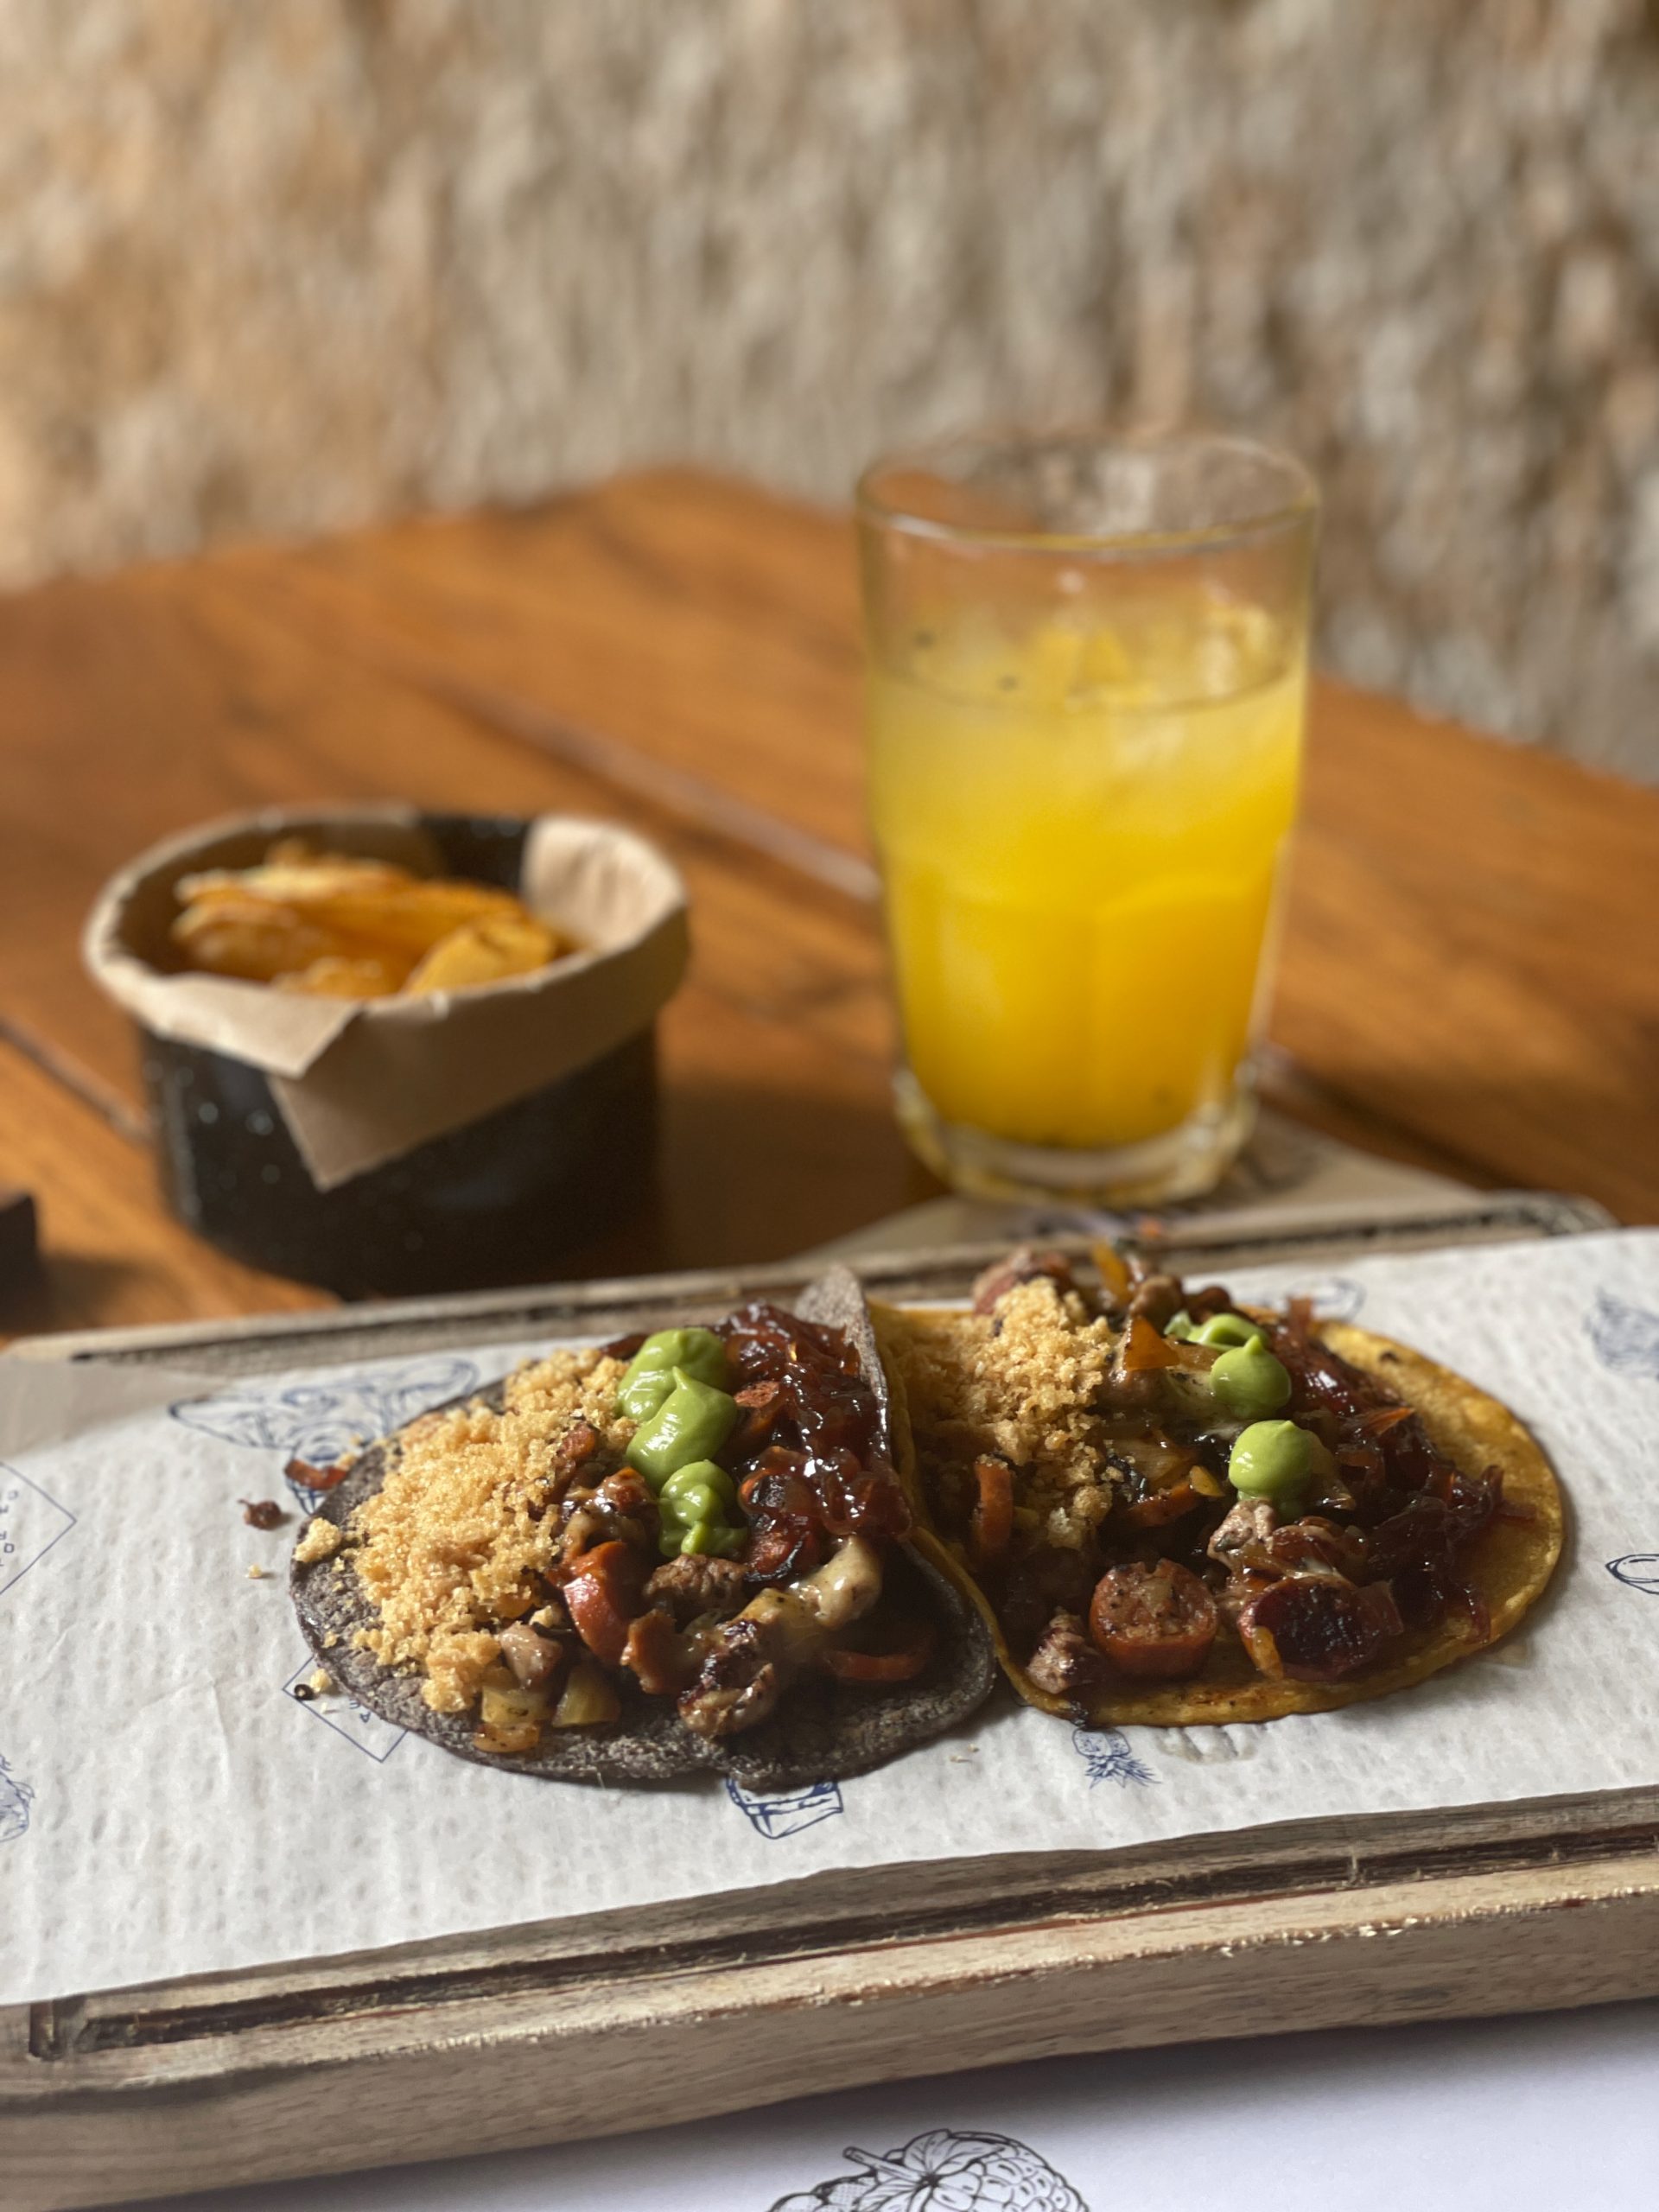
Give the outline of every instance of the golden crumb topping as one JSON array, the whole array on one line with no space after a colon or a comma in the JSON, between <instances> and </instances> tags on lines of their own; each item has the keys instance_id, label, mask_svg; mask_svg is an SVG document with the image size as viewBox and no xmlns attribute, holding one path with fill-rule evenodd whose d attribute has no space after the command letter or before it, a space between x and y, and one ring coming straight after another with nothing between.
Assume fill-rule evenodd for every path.
<instances>
[{"instance_id":1,"label":"golden crumb topping","mask_svg":"<svg viewBox=\"0 0 1659 2212\"><path fill-rule=\"evenodd\" d=\"M300 1566L308 1566L332 1557L340 1550L345 1541L344 1531L320 1516L311 1521L296 1544L295 1557Z\"/></svg>"},{"instance_id":2,"label":"golden crumb topping","mask_svg":"<svg viewBox=\"0 0 1659 2212\"><path fill-rule=\"evenodd\" d=\"M378 1493L358 1508L349 1524L354 1571L380 1616L380 1626L359 1631L356 1639L387 1666L424 1669L423 1698L436 1711L459 1712L471 1706L499 1649L493 1627L531 1611L542 1599L530 1578L552 1565L559 1535L557 1446L576 1421L586 1421L598 1432L603 1464L618 1465L635 1425L614 1414L624 1363L594 1351L561 1351L518 1370L508 1381L505 1409L499 1414L476 1402L423 1416L402 1433L397 1457Z\"/></svg>"},{"instance_id":3,"label":"golden crumb topping","mask_svg":"<svg viewBox=\"0 0 1659 2212\"><path fill-rule=\"evenodd\" d=\"M884 1344L901 1371L923 1482L943 1527L955 1535L965 1525L973 1501L972 1461L982 1454L998 1454L1020 1470L1018 1501L1033 1534L1066 1549L1081 1547L1110 1510L1113 1492L1103 1453L1104 1423L1097 1411L1116 1340L1107 1319L1090 1316L1077 1294L1042 1277L1005 1294L995 1315L908 1313Z\"/></svg>"}]
</instances>

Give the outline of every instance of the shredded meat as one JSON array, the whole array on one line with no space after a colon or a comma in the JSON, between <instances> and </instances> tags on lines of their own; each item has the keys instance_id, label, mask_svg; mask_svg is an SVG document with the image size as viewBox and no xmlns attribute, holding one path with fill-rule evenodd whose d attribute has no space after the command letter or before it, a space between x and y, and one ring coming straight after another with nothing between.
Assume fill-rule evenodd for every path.
<instances>
[{"instance_id":1,"label":"shredded meat","mask_svg":"<svg viewBox=\"0 0 1659 2212\"><path fill-rule=\"evenodd\" d=\"M695 1686L680 1699L681 1718L697 1733L711 1738L723 1738L758 1724L773 1711L784 1685L780 1669L760 1623L741 1617L730 1623L703 1662Z\"/></svg>"},{"instance_id":2,"label":"shredded meat","mask_svg":"<svg viewBox=\"0 0 1659 2212\"><path fill-rule=\"evenodd\" d=\"M1208 1555L1230 1573L1254 1561L1267 1562L1267 1542L1279 1525L1279 1514L1268 1500L1241 1497L1234 1503L1211 1535L1207 1545Z\"/></svg>"},{"instance_id":3,"label":"shredded meat","mask_svg":"<svg viewBox=\"0 0 1659 2212\"><path fill-rule=\"evenodd\" d=\"M1167 1274L1152 1274L1135 1284L1128 1301L1128 1314L1146 1319L1161 1331L1182 1306L1184 1294L1179 1279Z\"/></svg>"},{"instance_id":4,"label":"shredded meat","mask_svg":"<svg viewBox=\"0 0 1659 2212\"><path fill-rule=\"evenodd\" d=\"M499 1633L500 1656L521 1686L531 1689L545 1688L556 1673L564 1656L562 1645L522 1620L508 1624Z\"/></svg>"},{"instance_id":5,"label":"shredded meat","mask_svg":"<svg viewBox=\"0 0 1659 2212\"><path fill-rule=\"evenodd\" d=\"M565 1503L564 1550L567 1559L588 1546L617 1539L645 1551L652 1548L658 1521L658 1505L647 1483L630 1467L606 1477L594 1490L574 1491Z\"/></svg>"},{"instance_id":6,"label":"shredded meat","mask_svg":"<svg viewBox=\"0 0 1659 2212\"><path fill-rule=\"evenodd\" d=\"M1104 1688L1109 1678L1109 1669L1085 1631L1083 1621L1076 1613L1058 1612L1027 1660L1026 1671L1039 1688L1052 1695L1070 1700L1080 1700Z\"/></svg>"},{"instance_id":7,"label":"shredded meat","mask_svg":"<svg viewBox=\"0 0 1659 2212\"><path fill-rule=\"evenodd\" d=\"M1065 1291L1077 1288L1070 1262L1059 1254L1022 1248L982 1273L972 1287L973 1310L977 1314L988 1315L1008 1292L1024 1284L1047 1277Z\"/></svg>"},{"instance_id":8,"label":"shredded meat","mask_svg":"<svg viewBox=\"0 0 1659 2212\"><path fill-rule=\"evenodd\" d=\"M1033 1650L1057 1614L1080 1616L1087 1611L1093 1580L1089 1560L1082 1549L1044 1545L1026 1552L1014 1564L1003 1581L1001 1615L1010 1645L1016 1657Z\"/></svg>"},{"instance_id":9,"label":"shredded meat","mask_svg":"<svg viewBox=\"0 0 1659 2212\"><path fill-rule=\"evenodd\" d=\"M682 1555L672 1559L656 1569L645 1585L645 1595L648 1604L665 1606L678 1626L683 1627L695 1619L709 1616L728 1620L741 1611L746 1600L744 1567L735 1560L709 1555Z\"/></svg>"},{"instance_id":10,"label":"shredded meat","mask_svg":"<svg viewBox=\"0 0 1659 2212\"><path fill-rule=\"evenodd\" d=\"M696 1681L678 1701L682 1719L698 1734L720 1738L765 1718L788 1680L819 1656L835 1633L861 1619L874 1607L882 1592L882 1563L878 1551L866 1538L851 1537L821 1568L782 1589L764 1589L742 1613L715 1631Z\"/></svg>"},{"instance_id":11,"label":"shredded meat","mask_svg":"<svg viewBox=\"0 0 1659 2212\"><path fill-rule=\"evenodd\" d=\"M1281 1571L1338 1576L1357 1582L1367 1579L1368 1541L1364 1530L1344 1528L1324 1516L1307 1516L1274 1530L1265 1546L1268 1560Z\"/></svg>"}]
</instances>

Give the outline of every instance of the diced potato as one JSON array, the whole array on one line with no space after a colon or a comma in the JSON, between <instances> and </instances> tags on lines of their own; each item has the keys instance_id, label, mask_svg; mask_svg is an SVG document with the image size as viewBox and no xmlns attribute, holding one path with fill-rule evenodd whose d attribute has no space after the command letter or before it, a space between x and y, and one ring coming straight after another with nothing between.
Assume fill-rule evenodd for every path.
<instances>
[{"instance_id":1,"label":"diced potato","mask_svg":"<svg viewBox=\"0 0 1659 2212\"><path fill-rule=\"evenodd\" d=\"M539 1722L546 1714L551 1700L545 1688L528 1688L515 1681L505 1686L487 1682L480 1692L480 1716L486 1727L503 1729L531 1721Z\"/></svg>"},{"instance_id":2,"label":"diced potato","mask_svg":"<svg viewBox=\"0 0 1659 2212\"><path fill-rule=\"evenodd\" d=\"M551 1725L557 1728L614 1722L620 1715L620 1700L613 1684L594 1665L584 1659L573 1667L557 1705L551 1716Z\"/></svg>"},{"instance_id":3,"label":"diced potato","mask_svg":"<svg viewBox=\"0 0 1659 2212\"><path fill-rule=\"evenodd\" d=\"M514 1681L505 1685L487 1677L480 1694L480 1726L473 1738L474 1749L505 1756L524 1756L536 1749L551 1700L545 1688L528 1689Z\"/></svg>"},{"instance_id":4,"label":"diced potato","mask_svg":"<svg viewBox=\"0 0 1659 2212\"><path fill-rule=\"evenodd\" d=\"M498 1729L481 1726L472 1736L473 1747L480 1751L503 1756L526 1756L536 1749L540 1740L541 1723L527 1722Z\"/></svg>"}]
</instances>

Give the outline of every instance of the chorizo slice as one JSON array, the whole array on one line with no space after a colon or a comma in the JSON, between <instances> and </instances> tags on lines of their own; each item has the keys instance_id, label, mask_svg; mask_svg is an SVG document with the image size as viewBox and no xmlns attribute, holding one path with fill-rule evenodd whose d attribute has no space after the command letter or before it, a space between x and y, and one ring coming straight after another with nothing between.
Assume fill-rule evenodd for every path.
<instances>
[{"instance_id":1,"label":"chorizo slice","mask_svg":"<svg viewBox=\"0 0 1659 2212\"><path fill-rule=\"evenodd\" d=\"M1202 1669L1217 1634L1220 1616L1211 1592L1194 1573L1176 1562L1160 1560L1152 1566L1125 1564L1109 1569L1097 1582L1090 1607L1089 1630L1096 1647L1120 1674L1139 1680L1179 1680L1192 1677Z\"/></svg>"}]
</instances>

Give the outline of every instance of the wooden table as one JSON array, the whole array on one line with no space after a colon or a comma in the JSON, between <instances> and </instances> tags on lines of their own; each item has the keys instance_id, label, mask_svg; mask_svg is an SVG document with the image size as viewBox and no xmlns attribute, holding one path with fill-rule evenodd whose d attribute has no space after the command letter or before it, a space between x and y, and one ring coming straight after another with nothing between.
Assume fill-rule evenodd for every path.
<instances>
[{"instance_id":1,"label":"wooden table","mask_svg":"<svg viewBox=\"0 0 1659 2212\"><path fill-rule=\"evenodd\" d=\"M625 1240L575 1258L572 1271L779 1257L927 1194L933 1185L904 1153L887 1107L893 1031L862 810L855 582L847 524L730 482L680 470L632 476L526 512L406 523L304 547L257 547L98 581L62 581L1 604L0 1178L37 1193L48 1255L48 1281L0 1316L10 1329L130 1322L308 1305L320 1294L251 1273L194 1241L159 1210L125 1020L81 975L78 930L102 879L157 835L223 812L278 802L378 796L504 811L559 808L628 820L671 851L691 885L696 944L692 976L663 1026L667 1093L663 1204ZM1317 689L1306 801L1274 1033L1270 1094L1320 1127L1475 1179L1586 1192L1630 1220L1659 1220L1659 798L1327 683Z\"/></svg>"}]
</instances>

